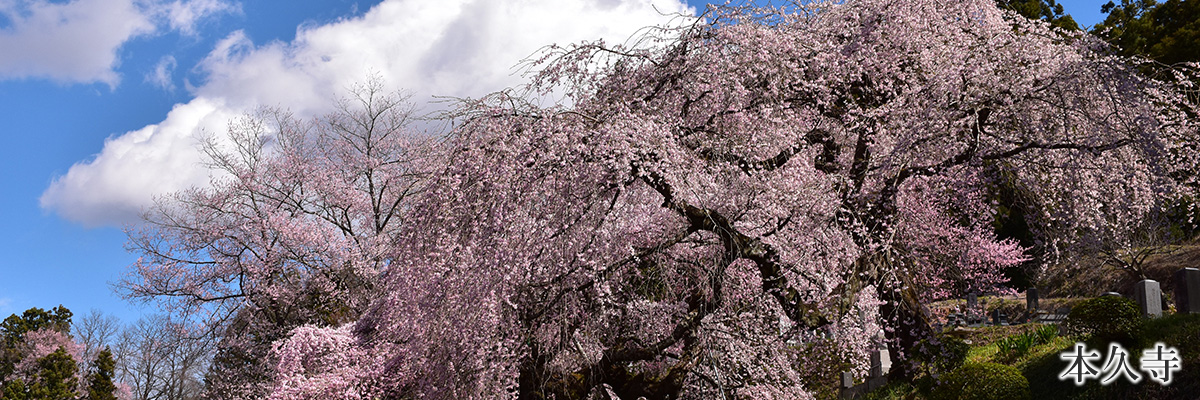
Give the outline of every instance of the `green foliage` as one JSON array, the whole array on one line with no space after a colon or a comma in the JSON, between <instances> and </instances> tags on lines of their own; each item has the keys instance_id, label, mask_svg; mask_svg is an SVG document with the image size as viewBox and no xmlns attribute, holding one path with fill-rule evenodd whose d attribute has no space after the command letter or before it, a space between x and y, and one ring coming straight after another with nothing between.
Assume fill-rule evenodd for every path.
<instances>
[{"instance_id":1,"label":"green foliage","mask_svg":"<svg viewBox=\"0 0 1200 400\"><path fill-rule=\"evenodd\" d=\"M28 394L28 389L22 379L13 379L15 380L8 381L4 383L2 390L0 390L0 399L7 400L22 400L29 399Z\"/></svg>"},{"instance_id":2,"label":"green foliage","mask_svg":"<svg viewBox=\"0 0 1200 400\"><path fill-rule=\"evenodd\" d=\"M1094 399L1195 399L1200 390L1200 368L1188 368L1200 364L1200 341L1194 339L1200 336L1200 314L1173 314L1158 318L1145 320L1141 343L1126 348L1138 353L1131 357L1131 361L1141 355L1139 350L1151 347L1157 341L1178 348L1183 368L1174 377L1174 382L1166 387L1146 381L1134 385L1122 380L1105 386L1093 379L1083 386L1076 386L1072 381L1064 381L1057 378L1067 364L1060 357L1061 353L1074 347L1075 342L1066 338L1055 338L1046 345L1039 346L1028 355L1009 364L1021 371L1028 381L1031 394L1036 393L1039 399L1089 400ZM953 397L954 393L939 393L942 397L933 397L921 391L910 381L893 381L868 395L866 399L891 400ZM979 343L972 351L978 351L990 346ZM1106 347L1089 346L1102 352L1108 351ZM1052 333L1054 327L1047 325L1049 331L1045 335ZM1035 335L1042 334L1039 328L1033 331ZM949 380L945 375L943 381Z\"/></svg>"},{"instance_id":3,"label":"green foliage","mask_svg":"<svg viewBox=\"0 0 1200 400\"><path fill-rule=\"evenodd\" d=\"M18 339L27 332L45 328L50 328L63 333L69 333L72 311L60 305L48 311L35 307L25 311L20 317L14 314L5 319L0 325L0 332L6 340Z\"/></svg>"},{"instance_id":4,"label":"green foliage","mask_svg":"<svg viewBox=\"0 0 1200 400\"><path fill-rule=\"evenodd\" d=\"M1051 25L1055 27L1067 30L1080 30L1078 25L1069 14L1064 14L1063 6L1059 4L1054 0L999 0L998 4L1001 8L1014 11L1023 16L1030 19L1039 19L1047 22Z\"/></svg>"},{"instance_id":5,"label":"green foliage","mask_svg":"<svg viewBox=\"0 0 1200 400\"><path fill-rule=\"evenodd\" d=\"M113 382L113 378L115 367L115 362L110 351L107 347L100 351L97 355L94 365L96 369L89 377L88 394L88 400L116 400L116 386Z\"/></svg>"},{"instance_id":6,"label":"green foliage","mask_svg":"<svg viewBox=\"0 0 1200 400\"><path fill-rule=\"evenodd\" d=\"M1038 343L1043 344L1051 343L1058 335L1058 327L1054 325L1042 325L1032 330L1032 334L1035 336Z\"/></svg>"},{"instance_id":7,"label":"green foliage","mask_svg":"<svg viewBox=\"0 0 1200 400\"><path fill-rule=\"evenodd\" d=\"M932 339L923 340L916 345L912 354L915 360L921 364L927 374L942 374L953 370L961 366L966 359L970 346L960 338L943 335Z\"/></svg>"},{"instance_id":8,"label":"green foliage","mask_svg":"<svg viewBox=\"0 0 1200 400\"><path fill-rule=\"evenodd\" d=\"M1035 341L1033 336L1024 333L999 339L995 342L999 352L1003 357L1015 358L1027 353L1029 349L1036 345Z\"/></svg>"},{"instance_id":9,"label":"green foliage","mask_svg":"<svg viewBox=\"0 0 1200 400\"><path fill-rule=\"evenodd\" d=\"M26 310L20 316L13 314L0 323L0 382L6 381L8 376L12 374L16 364L20 361L20 354L16 347L23 341L24 333L45 328L49 328L69 335L72 311L60 305L48 311L36 307Z\"/></svg>"},{"instance_id":10,"label":"green foliage","mask_svg":"<svg viewBox=\"0 0 1200 400\"><path fill-rule=\"evenodd\" d=\"M1119 47L1120 54L1128 56L1144 56L1166 64L1172 64L1188 61L1200 61L1200 2L1192 1L1170 0L1160 4L1152 0L1121 0L1120 5L1111 1L1102 7L1102 11L1108 14L1104 22L1095 26L1091 32L1099 35Z\"/></svg>"},{"instance_id":11,"label":"green foliage","mask_svg":"<svg viewBox=\"0 0 1200 400\"><path fill-rule=\"evenodd\" d=\"M36 361L39 369L38 380L29 385L29 398L48 400L72 400L79 396L76 390L78 383L76 378L77 366L75 361L62 347L56 351Z\"/></svg>"},{"instance_id":12,"label":"green foliage","mask_svg":"<svg viewBox=\"0 0 1200 400\"><path fill-rule=\"evenodd\" d=\"M1034 347L1052 342L1057 335L1057 327L1052 325L1043 325L1038 328L1000 339L995 342L1001 357L1009 359L1015 359L1025 355Z\"/></svg>"},{"instance_id":13,"label":"green foliage","mask_svg":"<svg viewBox=\"0 0 1200 400\"><path fill-rule=\"evenodd\" d=\"M1096 343L1120 342L1127 346L1135 344L1142 325L1143 319L1136 303L1132 300L1117 296L1103 296L1081 302L1072 309L1065 322L1068 334L1080 336L1088 336Z\"/></svg>"},{"instance_id":14,"label":"green foliage","mask_svg":"<svg viewBox=\"0 0 1200 400\"><path fill-rule=\"evenodd\" d=\"M945 376L940 385L935 389L932 398L936 400L993 400L1026 399L1030 398L1029 382L1017 368L1001 364L989 363L970 363L962 366Z\"/></svg>"},{"instance_id":15,"label":"green foliage","mask_svg":"<svg viewBox=\"0 0 1200 400\"><path fill-rule=\"evenodd\" d=\"M1200 203L1195 198L1189 197L1181 197L1176 199L1168 205L1166 212L1167 220L1171 222L1168 229L1170 237L1175 238L1189 239L1197 236L1200 232Z\"/></svg>"}]
</instances>

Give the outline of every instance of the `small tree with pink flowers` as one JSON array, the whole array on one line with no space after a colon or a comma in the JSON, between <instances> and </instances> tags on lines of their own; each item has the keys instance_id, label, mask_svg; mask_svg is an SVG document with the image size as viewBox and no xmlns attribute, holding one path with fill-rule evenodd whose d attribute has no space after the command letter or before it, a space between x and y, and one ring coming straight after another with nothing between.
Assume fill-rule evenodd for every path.
<instances>
[{"instance_id":1,"label":"small tree with pink flowers","mask_svg":"<svg viewBox=\"0 0 1200 400\"><path fill-rule=\"evenodd\" d=\"M12 315L0 323L0 335L3 347L3 356L0 360L0 399L74 399L86 389L79 366L83 347L69 336L72 313L64 307L59 306L48 311L33 307L20 315Z\"/></svg>"}]
</instances>

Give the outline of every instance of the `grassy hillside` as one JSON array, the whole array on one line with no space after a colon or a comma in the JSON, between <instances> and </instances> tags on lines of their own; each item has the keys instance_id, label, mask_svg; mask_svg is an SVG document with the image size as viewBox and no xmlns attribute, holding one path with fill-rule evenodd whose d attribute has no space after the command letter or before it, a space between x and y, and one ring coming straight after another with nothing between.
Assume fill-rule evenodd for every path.
<instances>
[{"instance_id":1,"label":"grassy hillside","mask_svg":"<svg viewBox=\"0 0 1200 400\"><path fill-rule=\"evenodd\" d=\"M1069 364L1060 358L1060 354L1071 349L1078 342L1084 342L1092 349L1098 350L1107 358L1107 344L1097 342L1086 336L1057 336L1048 342L1034 346L1020 355L1002 352L1000 342L1037 329L1039 324L980 328L971 331L964 337L972 343L965 363L995 363L1016 367L1028 381L1032 399L1195 399L1200 397L1200 315L1171 315L1158 319L1142 320L1140 332L1125 348L1132 353L1129 359L1133 368L1137 370L1142 349L1151 348L1157 341L1177 348L1182 359L1182 367L1169 386L1163 386L1144 377L1138 385L1121 380L1105 387L1092 379L1082 386L1076 386L1073 382L1060 380L1059 376ZM867 399L931 399L937 392L938 379L922 376L915 382L892 382L868 395Z\"/></svg>"}]
</instances>

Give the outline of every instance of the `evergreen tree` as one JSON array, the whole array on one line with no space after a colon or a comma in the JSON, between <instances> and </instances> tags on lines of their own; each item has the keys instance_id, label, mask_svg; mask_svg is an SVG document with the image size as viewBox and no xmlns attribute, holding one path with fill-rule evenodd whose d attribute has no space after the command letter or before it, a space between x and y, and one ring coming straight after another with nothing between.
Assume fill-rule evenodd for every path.
<instances>
[{"instance_id":1,"label":"evergreen tree","mask_svg":"<svg viewBox=\"0 0 1200 400\"><path fill-rule=\"evenodd\" d=\"M38 380L29 386L29 398L45 400L72 400L78 396L77 389L78 382L76 377L77 365L73 357L67 353L65 349L62 348L37 360L39 370Z\"/></svg>"},{"instance_id":2,"label":"evergreen tree","mask_svg":"<svg viewBox=\"0 0 1200 400\"><path fill-rule=\"evenodd\" d=\"M36 307L26 310L20 316L13 314L0 323L0 382L7 380L22 356L16 347L24 340L25 333L45 328L49 328L69 335L72 311L60 305L48 311Z\"/></svg>"},{"instance_id":3,"label":"evergreen tree","mask_svg":"<svg viewBox=\"0 0 1200 400\"><path fill-rule=\"evenodd\" d=\"M116 386L113 382L115 363L110 350L106 347L97 356L94 363L96 370L89 376L88 397L89 400L116 400Z\"/></svg>"},{"instance_id":4,"label":"evergreen tree","mask_svg":"<svg viewBox=\"0 0 1200 400\"><path fill-rule=\"evenodd\" d=\"M1091 32L1100 36L1117 46L1120 54L1127 56L1143 56L1168 65L1183 62L1193 62L1200 61L1200 2L1175 0L1158 3L1153 0L1122 0L1119 4L1111 1L1103 6L1101 12L1108 14L1104 22L1095 26Z\"/></svg>"},{"instance_id":5,"label":"evergreen tree","mask_svg":"<svg viewBox=\"0 0 1200 400\"><path fill-rule=\"evenodd\" d=\"M5 400L22 400L29 399L26 386L23 380L19 379L15 379L4 383L2 389L0 389L0 399Z\"/></svg>"},{"instance_id":6,"label":"evergreen tree","mask_svg":"<svg viewBox=\"0 0 1200 400\"><path fill-rule=\"evenodd\" d=\"M1046 21L1055 27L1067 30L1080 30L1079 26L1069 14L1064 14L1063 6L1054 0L999 0L997 3L1001 8L1014 11L1023 16L1030 19L1038 19Z\"/></svg>"}]
</instances>

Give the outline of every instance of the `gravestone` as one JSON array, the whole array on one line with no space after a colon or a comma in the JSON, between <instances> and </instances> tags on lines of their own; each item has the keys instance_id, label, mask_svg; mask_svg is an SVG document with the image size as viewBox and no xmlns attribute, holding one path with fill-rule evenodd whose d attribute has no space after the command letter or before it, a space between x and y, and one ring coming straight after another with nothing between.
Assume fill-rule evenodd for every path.
<instances>
[{"instance_id":1,"label":"gravestone","mask_svg":"<svg viewBox=\"0 0 1200 400\"><path fill-rule=\"evenodd\" d=\"M841 384L843 389L848 389L854 387L854 381L853 374L847 371L841 372Z\"/></svg>"},{"instance_id":2,"label":"gravestone","mask_svg":"<svg viewBox=\"0 0 1200 400\"><path fill-rule=\"evenodd\" d=\"M1176 312L1181 314L1200 313L1200 270L1193 268L1182 268L1174 274L1174 291L1176 303Z\"/></svg>"},{"instance_id":3,"label":"gravestone","mask_svg":"<svg viewBox=\"0 0 1200 400\"><path fill-rule=\"evenodd\" d=\"M982 316L977 314L978 304L978 297L976 293L972 292L966 296L966 308L965 312L967 316L967 324L972 325L976 324L980 321Z\"/></svg>"},{"instance_id":4,"label":"gravestone","mask_svg":"<svg viewBox=\"0 0 1200 400\"><path fill-rule=\"evenodd\" d=\"M1160 284L1156 281L1147 279L1137 282L1134 287L1134 297L1138 304L1141 311L1144 316L1155 318L1162 316L1161 297L1161 291Z\"/></svg>"},{"instance_id":5,"label":"gravestone","mask_svg":"<svg viewBox=\"0 0 1200 400\"><path fill-rule=\"evenodd\" d=\"M1037 311L1038 307L1038 289L1030 287L1026 292L1027 308L1029 312L1033 313Z\"/></svg>"},{"instance_id":6,"label":"gravestone","mask_svg":"<svg viewBox=\"0 0 1200 400\"><path fill-rule=\"evenodd\" d=\"M1001 313L999 309L996 309L991 312L992 325L996 326L1000 326L1001 324L1002 318Z\"/></svg>"},{"instance_id":7,"label":"gravestone","mask_svg":"<svg viewBox=\"0 0 1200 400\"><path fill-rule=\"evenodd\" d=\"M882 365L882 351L878 349L874 349L870 351L870 360L869 379L879 378L883 376Z\"/></svg>"}]
</instances>

